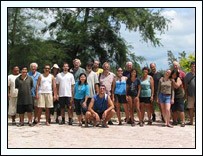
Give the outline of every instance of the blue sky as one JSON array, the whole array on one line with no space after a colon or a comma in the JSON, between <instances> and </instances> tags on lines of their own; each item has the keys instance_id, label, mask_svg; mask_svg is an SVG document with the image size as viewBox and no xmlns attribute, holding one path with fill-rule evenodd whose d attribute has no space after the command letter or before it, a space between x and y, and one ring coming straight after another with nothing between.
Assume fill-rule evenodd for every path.
<instances>
[{"instance_id":1,"label":"blue sky","mask_svg":"<svg viewBox=\"0 0 203 156\"><path fill-rule=\"evenodd\" d=\"M171 23L169 25L169 29L165 33L160 36L158 32L157 37L161 38L161 43L164 45L160 47L153 47L150 42L148 44L141 41L141 36L140 38L139 32L130 32L128 31L123 27L121 31L121 36L125 38L125 39L128 43L129 44L133 46L132 53L133 51L136 55L145 57L147 61L142 63L141 66L143 66L152 62L155 62L157 65L157 69L164 69L164 70L168 68L167 53L168 49L172 51L176 57L178 57L178 53L184 51L188 54L196 52L195 51L195 9L193 8L165 8L162 13L163 16L167 18L171 19Z\"/></svg>"}]
</instances>

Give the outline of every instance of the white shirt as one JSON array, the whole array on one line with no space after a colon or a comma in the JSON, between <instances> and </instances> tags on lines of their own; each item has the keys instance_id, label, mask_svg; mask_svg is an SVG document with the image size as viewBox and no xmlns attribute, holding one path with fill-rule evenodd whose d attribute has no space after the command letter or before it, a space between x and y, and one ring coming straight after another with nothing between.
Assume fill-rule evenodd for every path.
<instances>
[{"instance_id":1,"label":"white shirt","mask_svg":"<svg viewBox=\"0 0 203 156\"><path fill-rule=\"evenodd\" d=\"M59 97L72 97L72 95L71 86L75 84L75 82L73 74L68 72L69 73L64 74L64 72L60 72L62 73L57 74L56 80L56 84L60 85L59 86Z\"/></svg>"},{"instance_id":2,"label":"white shirt","mask_svg":"<svg viewBox=\"0 0 203 156\"><path fill-rule=\"evenodd\" d=\"M17 97L18 93L18 89L15 88L15 79L21 74L15 75L12 74L8 76L8 85L10 88L10 96L13 97Z\"/></svg>"}]
</instances>

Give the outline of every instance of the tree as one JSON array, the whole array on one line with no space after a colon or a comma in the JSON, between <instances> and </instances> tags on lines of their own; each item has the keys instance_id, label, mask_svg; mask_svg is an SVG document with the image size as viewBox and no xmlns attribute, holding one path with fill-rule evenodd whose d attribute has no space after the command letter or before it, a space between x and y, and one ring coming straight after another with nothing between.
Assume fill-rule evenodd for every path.
<instances>
[{"instance_id":1,"label":"tree","mask_svg":"<svg viewBox=\"0 0 203 156\"><path fill-rule=\"evenodd\" d=\"M195 61L195 55L196 54L192 53L187 56L189 57L184 56L186 57L181 57L179 63L180 61L180 65L182 69L186 72L189 72L191 70L190 65L191 62Z\"/></svg>"},{"instance_id":2,"label":"tree","mask_svg":"<svg viewBox=\"0 0 203 156\"><path fill-rule=\"evenodd\" d=\"M151 42L155 46L161 46L160 39L156 37L156 32L164 33L167 28L167 24L169 20L160 15L161 11L155 12L145 8L77 8L74 10L67 8L53 8L52 11L56 12L55 21L45 28L44 28L43 32L49 31L52 36L56 35L56 40L57 42L65 45L66 49L66 53L73 59L79 57L84 63L89 59L93 59L95 58L100 59L101 63L105 61L113 62L122 66L127 61L127 57L130 52L126 44L125 40L121 37L120 32L121 24L124 24L128 30L133 31L139 31L142 37L143 41L147 42Z\"/></svg>"},{"instance_id":3,"label":"tree","mask_svg":"<svg viewBox=\"0 0 203 156\"><path fill-rule=\"evenodd\" d=\"M168 59L169 68L172 68L173 66L173 62L176 61L177 61L177 59L174 55L172 51L168 51L167 53Z\"/></svg>"},{"instance_id":4,"label":"tree","mask_svg":"<svg viewBox=\"0 0 203 156\"><path fill-rule=\"evenodd\" d=\"M193 53L189 54L187 58L187 55L185 51L178 53L179 55L178 59L175 57L172 51L168 51L168 62L171 69L173 66L173 61L178 61L180 63L180 67L183 71L188 72L190 71L190 63L193 61L195 61L195 54Z\"/></svg>"}]
</instances>

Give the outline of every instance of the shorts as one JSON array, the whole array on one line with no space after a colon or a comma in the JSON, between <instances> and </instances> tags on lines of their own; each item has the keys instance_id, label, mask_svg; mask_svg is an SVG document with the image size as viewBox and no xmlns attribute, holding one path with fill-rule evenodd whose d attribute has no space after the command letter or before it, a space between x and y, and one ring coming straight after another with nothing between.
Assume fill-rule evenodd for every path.
<instances>
[{"instance_id":1,"label":"shorts","mask_svg":"<svg viewBox=\"0 0 203 156\"><path fill-rule=\"evenodd\" d=\"M139 97L140 103L151 104L150 97Z\"/></svg>"},{"instance_id":2,"label":"shorts","mask_svg":"<svg viewBox=\"0 0 203 156\"><path fill-rule=\"evenodd\" d=\"M116 102L117 102L121 104L122 102L122 104L126 104L127 103L126 96L127 95L120 95L116 94L114 95L115 101Z\"/></svg>"},{"instance_id":3,"label":"shorts","mask_svg":"<svg viewBox=\"0 0 203 156\"><path fill-rule=\"evenodd\" d=\"M171 95L160 93L159 96L159 102L162 104L170 104L171 102Z\"/></svg>"},{"instance_id":4,"label":"shorts","mask_svg":"<svg viewBox=\"0 0 203 156\"><path fill-rule=\"evenodd\" d=\"M187 98L188 103L187 108L194 108L195 104L195 96L188 96L188 100Z\"/></svg>"},{"instance_id":5,"label":"shorts","mask_svg":"<svg viewBox=\"0 0 203 156\"><path fill-rule=\"evenodd\" d=\"M29 112L27 113L32 112L33 112L33 104L28 104L30 105L17 105L17 113L20 114L24 114L25 112Z\"/></svg>"},{"instance_id":6,"label":"shorts","mask_svg":"<svg viewBox=\"0 0 203 156\"><path fill-rule=\"evenodd\" d=\"M38 107L41 108L52 108L53 106L53 98L52 93L41 93L39 94Z\"/></svg>"},{"instance_id":7,"label":"shorts","mask_svg":"<svg viewBox=\"0 0 203 156\"><path fill-rule=\"evenodd\" d=\"M66 105L69 106L70 106L71 102L70 104L71 97L59 97L59 100L60 108L64 109ZM72 106L74 106L73 104Z\"/></svg>"},{"instance_id":8,"label":"shorts","mask_svg":"<svg viewBox=\"0 0 203 156\"><path fill-rule=\"evenodd\" d=\"M37 100L34 96L33 98L33 102L34 106L38 107L38 98Z\"/></svg>"},{"instance_id":9,"label":"shorts","mask_svg":"<svg viewBox=\"0 0 203 156\"><path fill-rule=\"evenodd\" d=\"M172 112L178 111L183 112L184 112L184 99L182 98L175 98L174 100L174 104L171 105L171 108Z\"/></svg>"},{"instance_id":10,"label":"shorts","mask_svg":"<svg viewBox=\"0 0 203 156\"><path fill-rule=\"evenodd\" d=\"M75 109L76 115L81 115L82 113L82 104L84 101L84 99L74 99ZM86 110L87 112L87 109Z\"/></svg>"},{"instance_id":11,"label":"shorts","mask_svg":"<svg viewBox=\"0 0 203 156\"><path fill-rule=\"evenodd\" d=\"M16 115L17 105L17 97L10 97L9 102L9 106L8 115L12 116Z\"/></svg>"},{"instance_id":12,"label":"shorts","mask_svg":"<svg viewBox=\"0 0 203 156\"><path fill-rule=\"evenodd\" d=\"M98 115L101 121L102 117L102 116L104 112L99 112L101 113L96 112Z\"/></svg>"}]
</instances>

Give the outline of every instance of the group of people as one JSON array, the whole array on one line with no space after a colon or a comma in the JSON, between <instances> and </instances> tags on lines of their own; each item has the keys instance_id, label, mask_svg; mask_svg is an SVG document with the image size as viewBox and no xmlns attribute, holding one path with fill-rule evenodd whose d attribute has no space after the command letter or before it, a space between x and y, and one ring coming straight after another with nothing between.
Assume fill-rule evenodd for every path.
<instances>
[{"instance_id":1,"label":"group of people","mask_svg":"<svg viewBox=\"0 0 203 156\"><path fill-rule=\"evenodd\" d=\"M117 68L116 74L110 71L110 63L104 62L101 69L99 60L86 63L85 69L81 67L81 62L78 58L73 60L74 67L71 70L67 62L63 63L62 71L56 63L52 67L45 63L42 74L37 71L38 63L31 63L29 73L27 67L22 67L20 72L18 65L12 68L12 73L8 77L8 86L9 108L8 114L12 117L12 125L16 125L16 113L19 113L20 123L16 126L24 126L24 115L27 111L28 124L30 126L43 124L40 121L43 109L45 109L46 125L50 127L51 117L56 111L56 123L62 124L66 124L65 112L67 108L68 118L67 124L73 125L73 114L74 110L78 119L78 125L88 127L89 125L107 127L112 124L111 118L116 114L118 118L118 125L122 125L121 114L121 105L123 105L125 116L125 122L135 127L135 122L134 115L136 110L139 121L139 126L144 126L145 110L147 113L147 124L151 125L153 121L156 121L156 116L154 108L155 104L158 104L163 122L163 126L172 127L180 122L181 127L185 127L185 98L188 102L187 106L189 110L190 121L188 124L193 125L194 110L195 104L195 62L191 62L191 72L186 74L181 70L178 62L174 61L173 65L173 69L167 70L163 75L157 71L155 62L150 64L150 70L147 66L142 69L142 76L138 75L137 70L133 66L133 62L126 62L125 72L121 67Z\"/></svg>"}]
</instances>

